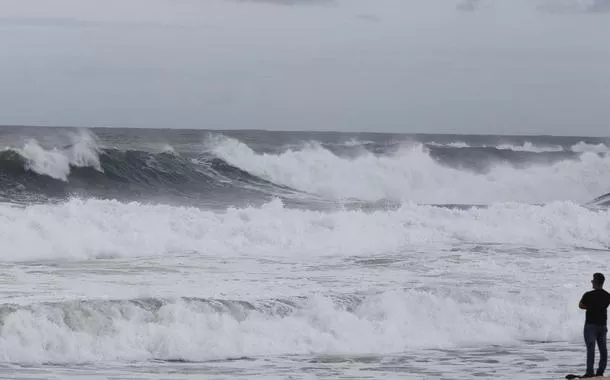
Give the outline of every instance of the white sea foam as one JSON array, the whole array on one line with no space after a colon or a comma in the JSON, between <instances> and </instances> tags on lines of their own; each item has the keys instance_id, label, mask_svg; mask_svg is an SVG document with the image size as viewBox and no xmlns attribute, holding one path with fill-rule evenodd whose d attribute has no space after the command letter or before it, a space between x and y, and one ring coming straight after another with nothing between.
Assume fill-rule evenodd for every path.
<instances>
[{"instance_id":1,"label":"white sea foam","mask_svg":"<svg viewBox=\"0 0 610 380\"><path fill-rule=\"evenodd\" d=\"M519 152L531 152L535 153L552 152L557 152L564 151L564 148L558 145L537 145L531 142L527 141L520 145L509 144L489 145L472 145L462 141L447 143L446 144L433 142L427 144L436 147L459 148L493 148L501 150L509 150Z\"/></svg>"},{"instance_id":2,"label":"white sea foam","mask_svg":"<svg viewBox=\"0 0 610 380\"><path fill-rule=\"evenodd\" d=\"M164 153L176 155L177 153L175 149L172 145L168 144L163 144L161 147L161 152Z\"/></svg>"},{"instance_id":3,"label":"white sea foam","mask_svg":"<svg viewBox=\"0 0 610 380\"><path fill-rule=\"evenodd\" d=\"M92 200L73 200L63 204L20 207L0 205L0 261L20 261L38 259L150 256L173 254L177 252L194 252L223 256L246 255L256 257L269 255L273 256L366 255L387 252L401 252L407 247L479 242L537 247L571 247L578 246L604 249L610 247L610 210L593 211L571 203L555 203L544 206L532 206L520 204L499 204L483 209L458 210L406 204L396 210L371 212L355 211L318 212L284 208L280 201L274 201L261 208L231 209L221 213L192 208Z\"/></svg>"},{"instance_id":4,"label":"white sea foam","mask_svg":"<svg viewBox=\"0 0 610 380\"><path fill-rule=\"evenodd\" d=\"M438 147L460 148L467 148L472 147L472 146L462 141L455 141L457 142L445 143L447 144L432 142L428 143L428 145Z\"/></svg>"},{"instance_id":5,"label":"white sea foam","mask_svg":"<svg viewBox=\"0 0 610 380\"><path fill-rule=\"evenodd\" d=\"M526 168L517 168L507 165L496 165L486 173L477 173L466 170L460 170L441 165L430 156L426 148L419 144L405 145L392 154L380 156L365 152L353 159L338 156L318 145L312 144L297 150L289 150L280 154L259 154L239 141L221 136L216 136L208 140L209 149L227 161L254 174L296 189L336 199L353 198L368 200L389 199L427 203L479 203L510 202L543 203L556 200L569 200L577 202L586 202L608 191L610 187L610 156L602 156L589 152L583 153L579 159L562 161L557 163L532 165Z\"/></svg>"},{"instance_id":6,"label":"white sea foam","mask_svg":"<svg viewBox=\"0 0 610 380\"><path fill-rule=\"evenodd\" d=\"M514 344L523 340L572 340L580 336L579 314L575 308L559 307L569 297L575 297L574 291L556 295L530 293L526 295L474 293L412 289L403 291L390 291L368 297L361 303L348 308L323 296L314 296L287 314L279 315L235 306L221 311L208 305L180 300L165 303L160 309L137 306L133 303L81 302L36 304L4 314L0 340L0 353L4 362L69 362L162 359L204 360L246 356L261 356L295 354L385 354L424 348L449 348L486 344Z\"/></svg>"},{"instance_id":7,"label":"white sea foam","mask_svg":"<svg viewBox=\"0 0 610 380\"><path fill-rule=\"evenodd\" d=\"M563 147L557 145L549 146L539 146L527 141L521 145L501 144L495 147L498 149L503 150L509 150L521 152L532 152L536 153L549 152L559 152L564 150Z\"/></svg>"},{"instance_id":8,"label":"white sea foam","mask_svg":"<svg viewBox=\"0 0 610 380\"><path fill-rule=\"evenodd\" d=\"M523 144L517 145L513 144L483 145L474 145L461 141L454 141L456 142L444 143L431 142L427 145L438 147L457 148L493 148L501 150L509 150L517 152L529 152L536 153L553 152L570 151L578 153L587 152L606 153L610 152L610 148L605 144L601 143L595 144L591 144L581 141L573 145L568 150L559 145L545 145L535 144L529 141L525 141Z\"/></svg>"},{"instance_id":9,"label":"white sea foam","mask_svg":"<svg viewBox=\"0 0 610 380\"><path fill-rule=\"evenodd\" d=\"M578 143L572 146L571 149L574 152L579 152L577 153L586 152L604 153L608 153L610 152L610 148L606 145L602 143L596 144L588 144L581 141L581 142Z\"/></svg>"},{"instance_id":10,"label":"white sea foam","mask_svg":"<svg viewBox=\"0 0 610 380\"><path fill-rule=\"evenodd\" d=\"M24 144L22 148L9 148L19 153L26 161L26 169L42 175L46 175L59 180L67 181L72 167L92 167L99 171L102 171L99 156L98 146L94 135L88 131L81 130L76 133L66 134L70 140L70 144L61 148L43 148L36 139L31 139Z\"/></svg>"},{"instance_id":11,"label":"white sea foam","mask_svg":"<svg viewBox=\"0 0 610 380\"><path fill-rule=\"evenodd\" d=\"M278 200L261 207L213 212L192 208L92 200L72 200L64 204L17 207L0 204L0 259L4 262L67 258L122 257L162 255L171 266L160 263L152 273L111 270L108 260L90 267L82 261L62 268L40 266L11 270L20 299L17 307L1 306L0 354L5 362L63 363L160 359L204 360L221 358L305 354L369 354L382 355L429 348L487 347L491 345L521 345L525 341L580 341L583 314L575 306L581 290L577 285L586 271L603 265L604 257L594 258L573 254L574 247L606 248L610 247L610 210L594 211L566 202L539 206L500 204L484 209L459 210L407 204L396 210L371 212L353 211L317 212L284 208ZM145 288L151 294L206 295L216 293L258 304L255 310L238 305L220 311L200 302L170 301L158 308L94 299L104 294L130 298ZM286 313L270 312L259 306L271 297L289 297L307 295ZM399 263L378 268L359 262L380 257L395 258ZM351 291L366 295L360 304L341 293ZM499 249L480 253L465 246L495 246ZM263 262L286 262L284 270L275 271ZM115 267L138 261L148 268L151 261L120 260ZM88 302L68 301L81 292ZM211 274L200 268L218 268ZM207 283L217 283L215 291ZM20 293L27 291L31 301Z\"/></svg>"}]
</instances>

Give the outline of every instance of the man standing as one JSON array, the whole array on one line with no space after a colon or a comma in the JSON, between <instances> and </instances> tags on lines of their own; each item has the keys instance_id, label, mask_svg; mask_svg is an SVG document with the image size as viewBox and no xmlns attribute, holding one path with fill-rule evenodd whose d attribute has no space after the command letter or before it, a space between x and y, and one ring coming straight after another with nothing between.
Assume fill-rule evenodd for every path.
<instances>
[{"instance_id":1,"label":"man standing","mask_svg":"<svg viewBox=\"0 0 610 380\"><path fill-rule=\"evenodd\" d=\"M607 328L607 309L610 304L610 294L603 289L605 278L603 274L599 273L595 273L591 282L594 290L587 292L583 295L579 304L580 308L586 310L586 318L584 328L584 338L587 350L587 355L586 374L580 377L585 378L599 376L603 376L607 363L607 348L606 344ZM596 342L598 347L600 355L598 370L594 375L594 366L595 348Z\"/></svg>"}]
</instances>

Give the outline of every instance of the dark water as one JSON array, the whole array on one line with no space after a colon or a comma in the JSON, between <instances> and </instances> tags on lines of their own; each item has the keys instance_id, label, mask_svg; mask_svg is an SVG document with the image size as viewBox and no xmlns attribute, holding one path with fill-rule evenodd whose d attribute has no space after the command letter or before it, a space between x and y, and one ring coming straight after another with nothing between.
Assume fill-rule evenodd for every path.
<instances>
[{"instance_id":1,"label":"dark water","mask_svg":"<svg viewBox=\"0 0 610 380\"><path fill-rule=\"evenodd\" d=\"M298 151L313 143L336 156L347 160L359 157L366 153L381 157L394 154L402 149L417 145L423 146L429 156L440 165L463 171L484 174L489 172L494 166L502 164L515 168L525 168L535 165L551 165L558 162L578 160L585 150L600 155L607 154L608 139L587 137L445 135L353 133L179 130L129 129L87 129L12 127L1 127L0 132L0 145L5 148L0 153L0 199L23 203L65 200L70 197L93 197L105 199L133 200L222 207L232 205L261 204L275 198L283 199L289 205L312 205L321 200L320 194L278 182L273 178L250 172L215 154L213 141L221 136L238 141L259 155L280 155L288 151ZM375 201L398 201L389 197ZM363 201L352 197L352 201Z\"/></svg>"}]
</instances>

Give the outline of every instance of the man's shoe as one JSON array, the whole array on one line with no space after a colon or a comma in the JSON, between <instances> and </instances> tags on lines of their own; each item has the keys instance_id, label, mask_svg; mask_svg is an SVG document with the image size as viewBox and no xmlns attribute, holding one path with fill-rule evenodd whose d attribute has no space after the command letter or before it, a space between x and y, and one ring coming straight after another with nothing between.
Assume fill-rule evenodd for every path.
<instances>
[{"instance_id":1,"label":"man's shoe","mask_svg":"<svg viewBox=\"0 0 610 380\"><path fill-rule=\"evenodd\" d=\"M587 373L583 375L582 374L581 378L591 378L596 377L596 375L592 373Z\"/></svg>"}]
</instances>

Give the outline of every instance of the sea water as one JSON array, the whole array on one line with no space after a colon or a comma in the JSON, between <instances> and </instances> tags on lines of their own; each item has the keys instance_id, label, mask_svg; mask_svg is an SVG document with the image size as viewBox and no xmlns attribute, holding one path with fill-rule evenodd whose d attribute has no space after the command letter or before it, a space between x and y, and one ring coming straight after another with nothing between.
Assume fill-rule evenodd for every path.
<instances>
[{"instance_id":1,"label":"sea water","mask_svg":"<svg viewBox=\"0 0 610 380\"><path fill-rule=\"evenodd\" d=\"M595 271L607 274L610 245L610 169L609 140L588 137L421 135L291 132L28 128L0 128L0 377L14 379L120 379L470 379L474 378L557 379L568 373L584 373L585 349L582 334L584 312L577 305Z\"/></svg>"}]
</instances>

